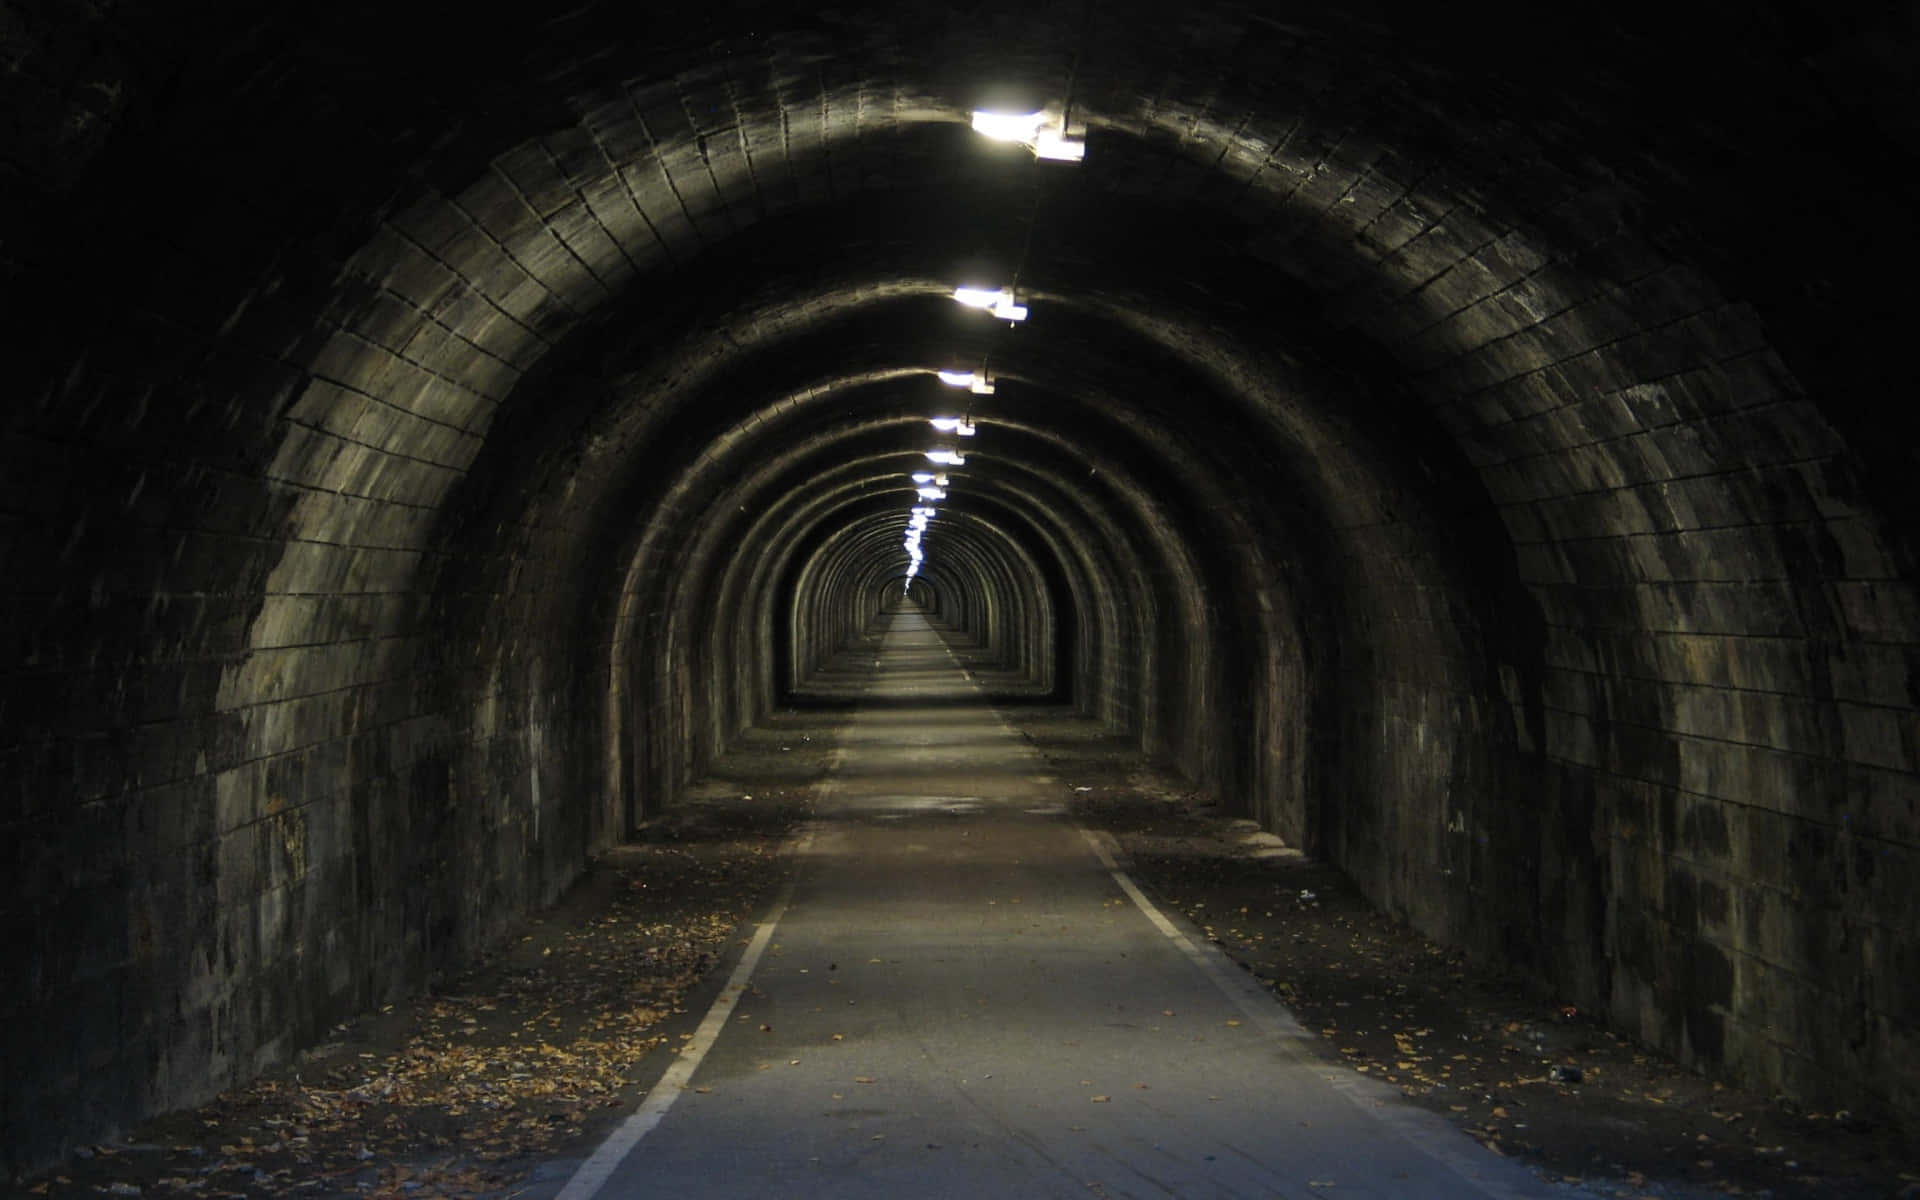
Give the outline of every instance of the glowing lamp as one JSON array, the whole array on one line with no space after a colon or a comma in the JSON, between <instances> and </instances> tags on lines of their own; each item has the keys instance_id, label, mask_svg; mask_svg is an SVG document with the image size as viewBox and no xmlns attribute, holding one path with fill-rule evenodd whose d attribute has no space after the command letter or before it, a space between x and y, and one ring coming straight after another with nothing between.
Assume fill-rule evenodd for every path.
<instances>
[{"instance_id":1,"label":"glowing lamp","mask_svg":"<svg viewBox=\"0 0 1920 1200\"><path fill-rule=\"evenodd\" d=\"M1046 122L1048 116L1043 112L1016 114L996 113L984 110L973 110L972 115L972 129L992 139L1025 144L1032 141Z\"/></svg>"},{"instance_id":2,"label":"glowing lamp","mask_svg":"<svg viewBox=\"0 0 1920 1200\"><path fill-rule=\"evenodd\" d=\"M984 376L974 372L956 371L938 371L938 377L942 382L951 386L966 387L975 395L994 395L995 385Z\"/></svg>"},{"instance_id":3,"label":"glowing lamp","mask_svg":"<svg viewBox=\"0 0 1920 1200\"><path fill-rule=\"evenodd\" d=\"M1078 163L1085 158L1086 148L1084 138L1072 136L1065 123L1063 110L1056 109L1031 113L1007 114L976 109L972 114L972 129L990 138L1025 145L1038 159Z\"/></svg>"},{"instance_id":4,"label":"glowing lamp","mask_svg":"<svg viewBox=\"0 0 1920 1200\"><path fill-rule=\"evenodd\" d=\"M1042 129L1030 145L1037 158L1045 160L1073 162L1083 161L1086 153L1085 139L1071 138L1054 130Z\"/></svg>"},{"instance_id":5,"label":"glowing lamp","mask_svg":"<svg viewBox=\"0 0 1920 1200\"><path fill-rule=\"evenodd\" d=\"M1013 303L1013 294L1010 288L994 289L961 286L956 288L952 297L960 303L969 307L989 309L1002 305L1009 305Z\"/></svg>"},{"instance_id":6,"label":"glowing lamp","mask_svg":"<svg viewBox=\"0 0 1920 1200\"><path fill-rule=\"evenodd\" d=\"M997 318L1012 321L1025 320L1029 309L1016 303L1011 288L992 289L965 287L957 287L953 294L953 298L964 305L985 310Z\"/></svg>"}]
</instances>

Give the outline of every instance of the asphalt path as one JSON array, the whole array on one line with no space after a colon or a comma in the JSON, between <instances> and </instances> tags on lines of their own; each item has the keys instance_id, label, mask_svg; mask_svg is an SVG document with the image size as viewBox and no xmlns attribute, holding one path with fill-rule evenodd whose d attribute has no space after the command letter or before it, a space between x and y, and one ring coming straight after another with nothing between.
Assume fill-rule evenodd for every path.
<instances>
[{"instance_id":1,"label":"asphalt path","mask_svg":"<svg viewBox=\"0 0 1920 1200\"><path fill-rule=\"evenodd\" d=\"M800 849L794 886L759 928L712 1012L643 1105L569 1179L563 1200L603 1197L1229 1197L1501 1197L1554 1195L1560 1190L1401 1100L1397 1092L1316 1057L1289 1014L1185 924L1155 910L1100 840L1065 815L1068 788L996 714L935 627L906 610L860 660L861 696Z\"/></svg>"}]
</instances>

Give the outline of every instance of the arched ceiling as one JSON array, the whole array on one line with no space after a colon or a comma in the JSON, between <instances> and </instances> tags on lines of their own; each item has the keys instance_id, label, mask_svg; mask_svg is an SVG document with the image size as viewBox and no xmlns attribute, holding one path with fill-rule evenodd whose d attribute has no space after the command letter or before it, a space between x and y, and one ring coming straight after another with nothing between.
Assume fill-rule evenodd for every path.
<instances>
[{"instance_id":1,"label":"arched ceiling","mask_svg":"<svg viewBox=\"0 0 1920 1200\"><path fill-rule=\"evenodd\" d=\"M1709 938L1610 863L1647 800L1838 824L1911 857L1913 532L1920 449L1886 433L1885 398L1907 392L1905 308L1874 299L1915 255L1913 19L1896 5L1849 13L1791 4L1537 12L1518 22L1493 6L1150 4L581 5L480 14L417 6L111 8L48 0L6 29L17 112L0 200L22 401L9 418L24 671L74 697L61 723L15 701L35 778L89 801L179 785L219 846L260 824L259 797L430 796L405 818L488 847L407 904L342 919L380 962L451 954L485 936L488 913L531 903L752 720L894 586L926 418L960 411L933 371L987 365L998 382L926 541L928 586L1041 688L1069 696L1296 841L1328 852L1389 910L1633 1015L1650 1040L1778 1082L1803 1055L1845 1075L1855 1051L1779 1047L1737 995L1667 996L1661 966L1710 944L1820 1009L1820 955L1767 942L1777 924ZM1047 164L968 129L980 103L1067 104L1088 138L1083 164ZM90 739L177 720L192 734L124 753L126 770L63 768ZM955 284L1014 282L1031 318L1008 326L950 301ZM253 878L223 885L219 921L254 901ZM443 913L427 951L398 911ZM379 858L356 846L329 859L350 876ZM261 963L300 956L263 933Z\"/></svg>"}]
</instances>

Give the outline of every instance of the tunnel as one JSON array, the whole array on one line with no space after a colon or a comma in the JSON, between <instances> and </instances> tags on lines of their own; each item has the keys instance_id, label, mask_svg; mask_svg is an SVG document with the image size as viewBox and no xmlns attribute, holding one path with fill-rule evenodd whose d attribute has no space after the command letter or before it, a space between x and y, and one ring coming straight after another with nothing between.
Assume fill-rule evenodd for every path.
<instances>
[{"instance_id":1,"label":"tunnel","mask_svg":"<svg viewBox=\"0 0 1920 1200\"><path fill-rule=\"evenodd\" d=\"M566 890L891 611L924 612L973 646L994 695L1065 706L1119 734L1221 808L1340 868L1380 910L1716 1077L1860 1112L1920 1111L1920 665L1911 333L1920 30L1910 6L1785 2L1537 11L1518 23L1496 5L1193 3L530 5L131 6L28 0L1 8L7 373L0 529L7 578L0 676L7 1166L18 1171L283 1064L338 1022L415 992ZM1037 114L1019 140L983 136L973 112ZM1009 289L1000 309L955 302L960 287Z\"/></svg>"}]
</instances>

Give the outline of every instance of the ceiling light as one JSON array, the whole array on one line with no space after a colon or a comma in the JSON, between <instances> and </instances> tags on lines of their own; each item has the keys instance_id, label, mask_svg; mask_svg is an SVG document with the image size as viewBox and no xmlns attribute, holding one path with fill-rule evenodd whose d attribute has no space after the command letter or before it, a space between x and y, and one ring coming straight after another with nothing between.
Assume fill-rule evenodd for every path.
<instances>
[{"instance_id":1,"label":"ceiling light","mask_svg":"<svg viewBox=\"0 0 1920 1200\"><path fill-rule=\"evenodd\" d=\"M963 455L954 450L938 449L924 452L926 459L936 464L954 466L964 465L966 460Z\"/></svg>"},{"instance_id":2,"label":"ceiling light","mask_svg":"<svg viewBox=\"0 0 1920 1200\"><path fill-rule=\"evenodd\" d=\"M1045 160L1079 162L1084 160L1086 152L1085 139L1072 138L1050 129L1042 129L1030 144L1037 158Z\"/></svg>"},{"instance_id":3,"label":"ceiling light","mask_svg":"<svg viewBox=\"0 0 1920 1200\"><path fill-rule=\"evenodd\" d=\"M951 386L968 387L973 394L984 395L994 394L995 388L993 383L982 374L968 371L940 371L936 373L942 382Z\"/></svg>"},{"instance_id":4,"label":"ceiling light","mask_svg":"<svg viewBox=\"0 0 1920 1200\"><path fill-rule=\"evenodd\" d=\"M1012 304L1013 294L1010 288L994 289L961 286L956 288L953 294L955 300L966 306L980 308L990 308L1003 304Z\"/></svg>"},{"instance_id":5,"label":"ceiling light","mask_svg":"<svg viewBox=\"0 0 1920 1200\"><path fill-rule=\"evenodd\" d=\"M1045 111L1022 114L1007 114L975 109L972 114L972 129L992 139L1022 143L1031 141L1048 119Z\"/></svg>"},{"instance_id":6,"label":"ceiling light","mask_svg":"<svg viewBox=\"0 0 1920 1200\"><path fill-rule=\"evenodd\" d=\"M1011 288L990 289L963 287L955 288L952 298L966 306L984 309L997 318L1012 321L1025 320L1029 309L1015 303L1014 293Z\"/></svg>"},{"instance_id":7,"label":"ceiling light","mask_svg":"<svg viewBox=\"0 0 1920 1200\"><path fill-rule=\"evenodd\" d=\"M946 498L946 492L941 488L930 486L924 486L917 489L918 498L924 500L939 500Z\"/></svg>"},{"instance_id":8,"label":"ceiling light","mask_svg":"<svg viewBox=\"0 0 1920 1200\"><path fill-rule=\"evenodd\" d=\"M937 431L953 433L959 436L966 437L975 436L976 428L974 424L962 418L931 418L930 423Z\"/></svg>"},{"instance_id":9,"label":"ceiling light","mask_svg":"<svg viewBox=\"0 0 1920 1200\"><path fill-rule=\"evenodd\" d=\"M1066 128L1063 111L1051 109L1033 113L1007 114L978 110L972 112L972 129L992 139L1017 143L1027 146L1038 158L1059 161L1079 162L1084 159L1086 151L1084 137L1075 136Z\"/></svg>"}]
</instances>

